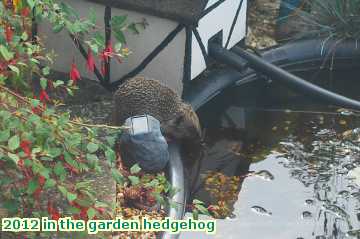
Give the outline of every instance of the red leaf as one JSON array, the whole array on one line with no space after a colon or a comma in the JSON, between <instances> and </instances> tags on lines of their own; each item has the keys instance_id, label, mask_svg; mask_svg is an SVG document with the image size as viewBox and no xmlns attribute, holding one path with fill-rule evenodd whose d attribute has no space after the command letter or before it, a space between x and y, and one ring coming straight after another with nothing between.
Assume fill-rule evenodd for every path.
<instances>
[{"instance_id":1,"label":"red leaf","mask_svg":"<svg viewBox=\"0 0 360 239\"><path fill-rule=\"evenodd\" d=\"M26 7L21 10L21 15L24 17L28 17L30 14L30 8L28 7Z\"/></svg>"},{"instance_id":2,"label":"red leaf","mask_svg":"<svg viewBox=\"0 0 360 239\"><path fill-rule=\"evenodd\" d=\"M45 184L46 178L42 176L39 176L38 178L38 182L40 186L43 186Z\"/></svg>"},{"instance_id":3,"label":"red leaf","mask_svg":"<svg viewBox=\"0 0 360 239\"><path fill-rule=\"evenodd\" d=\"M34 191L33 196L35 200L39 200L40 199L40 195L42 191L42 188L38 187L40 188L37 188L35 192Z\"/></svg>"},{"instance_id":4,"label":"red leaf","mask_svg":"<svg viewBox=\"0 0 360 239\"><path fill-rule=\"evenodd\" d=\"M18 162L18 166L21 168L25 167L24 166L24 160L22 159L21 158Z\"/></svg>"},{"instance_id":5,"label":"red leaf","mask_svg":"<svg viewBox=\"0 0 360 239\"><path fill-rule=\"evenodd\" d=\"M101 207L95 209L101 214L103 214L105 211L105 209Z\"/></svg>"},{"instance_id":6,"label":"red leaf","mask_svg":"<svg viewBox=\"0 0 360 239\"><path fill-rule=\"evenodd\" d=\"M11 26L9 25L8 24L5 28L5 34L6 40L7 42L11 42L13 37L13 31Z\"/></svg>"},{"instance_id":7,"label":"red leaf","mask_svg":"<svg viewBox=\"0 0 360 239\"><path fill-rule=\"evenodd\" d=\"M88 218L87 214L88 208L82 208L80 214L80 218L84 220L87 220Z\"/></svg>"},{"instance_id":8,"label":"red leaf","mask_svg":"<svg viewBox=\"0 0 360 239\"><path fill-rule=\"evenodd\" d=\"M59 212L57 211L56 211L52 213L51 216L52 220L54 220L58 221L60 218L61 217Z\"/></svg>"},{"instance_id":9,"label":"red leaf","mask_svg":"<svg viewBox=\"0 0 360 239\"><path fill-rule=\"evenodd\" d=\"M30 158L31 156L31 150L30 148L31 142L27 140L23 140L22 142L21 140L20 146L22 150L23 150L26 155L26 156Z\"/></svg>"},{"instance_id":10,"label":"red leaf","mask_svg":"<svg viewBox=\"0 0 360 239\"><path fill-rule=\"evenodd\" d=\"M47 209L49 214L52 214L54 210L53 206L51 201L49 200L47 204Z\"/></svg>"},{"instance_id":11,"label":"red leaf","mask_svg":"<svg viewBox=\"0 0 360 239\"><path fill-rule=\"evenodd\" d=\"M77 67L75 63L72 63L70 73L70 79L75 83L77 81L81 78L79 70L78 71Z\"/></svg>"},{"instance_id":12,"label":"red leaf","mask_svg":"<svg viewBox=\"0 0 360 239\"><path fill-rule=\"evenodd\" d=\"M42 112L41 108L38 106L36 107L31 107L31 111L35 114L40 115Z\"/></svg>"},{"instance_id":13,"label":"red leaf","mask_svg":"<svg viewBox=\"0 0 360 239\"><path fill-rule=\"evenodd\" d=\"M50 100L50 99L46 91L42 89L40 92L39 98L41 102L45 103L45 102Z\"/></svg>"},{"instance_id":14,"label":"red leaf","mask_svg":"<svg viewBox=\"0 0 360 239\"><path fill-rule=\"evenodd\" d=\"M95 62L93 54L91 49L89 47L88 52L87 65L86 63L87 68L90 72L94 72L95 66Z\"/></svg>"},{"instance_id":15,"label":"red leaf","mask_svg":"<svg viewBox=\"0 0 360 239\"><path fill-rule=\"evenodd\" d=\"M54 208L52 203L53 202L49 201L48 202L47 208L49 215L51 215L52 220L59 220L59 219L61 216L59 212L56 208Z\"/></svg>"}]
</instances>

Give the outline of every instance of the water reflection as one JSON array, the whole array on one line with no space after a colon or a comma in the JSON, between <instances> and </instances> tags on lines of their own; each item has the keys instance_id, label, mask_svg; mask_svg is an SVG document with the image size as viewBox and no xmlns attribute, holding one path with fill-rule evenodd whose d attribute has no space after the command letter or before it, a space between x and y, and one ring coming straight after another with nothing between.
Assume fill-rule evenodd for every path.
<instances>
[{"instance_id":1,"label":"water reflection","mask_svg":"<svg viewBox=\"0 0 360 239\"><path fill-rule=\"evenodd\" d=\"M358 122L358 116L351 114L310 114L287 112L277 113L273 112L266 117L266 125L262 124L263 137L259 138L254 137L241 130L223 128L207 131L207 160L202 166L200 179L194 192L193 196L222 209L221 213L215 216L222 218L232 218L232 222L220 221L218 230L224 231L235 230L233 234L240 233L246 237L261 238L358 238L360 234L360 188L356 181L360 182L360 149L359 130L354 127ZM254 125L259 129L259 123L254 120ZM280 230L282 237L277 236ZM266 218L274 218L269 222ZM301 185L296 184L293 180L297 181Z\"/></svg>"},{"instance_id":2,"label":"water reflection","mask_svg":"<svg viewBox=\"0 0 360 239\"><path fill-rule=\"evenodd\" d=\"M357 197L359 189L348 176L352 170L359 166L359 155L360 145L354 141L354 137L359 137L357 130L347 131L341 134L334 129L325 128L312 131L312 140L302 144L297 136L287 137L281 144L281 151L285 153L281 156L288 160L282 165L289 169L290 176L298 180L303 183L305 187L312 187L315 200L317 219L314 221L315 225L313 232L314 235L321 234L327 238L334 238L355 237L360 225L359 224L357 208L359 207L359 198ZM348 116L352 114L341 114ZM341 123L343 119L339 121Z\"/></svg>"},{"instance_id":3,"label":"water reflection","mask_svg":"<svg viewBox=\"0 0 360 239\"><path fill-rule=\"evenodd\" d=\"M323 239L360 238L360 144L359 113L343 109L338 110L331 107L321 110L320 106L315 108L313 100L290 91L279 83L273 82L271 86L258 84L266 81L258 81L253 84L230 89L217 97L199 112L206 130L206 155L200 169L200 178L195 184L192 196L205 202L223 209L217 217L223 218L217 222L217 236L194 235L190 233L183 233L180 238L264 238L268 239L291 238L303 239L308 238ZM305 79L328 86L329 79L342 79L330 83L334 90L350 97L359 99L358 88L352 80L358 75L351 71L328 71L302 72L297 73ZM214 181L210 180L206 187L206 181L213 177ZM290 104L291 110L287 109Z\"/></svg>"}]
</instances>

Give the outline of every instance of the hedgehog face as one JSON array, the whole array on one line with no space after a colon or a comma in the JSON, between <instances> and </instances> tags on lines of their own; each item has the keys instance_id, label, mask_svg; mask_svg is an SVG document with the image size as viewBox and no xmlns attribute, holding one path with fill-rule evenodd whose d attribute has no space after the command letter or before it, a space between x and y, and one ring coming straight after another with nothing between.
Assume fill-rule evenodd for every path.
<instances>
[{"instance_id":1,"label":"hedgehog face","mask_svg":"<svg viewBox=\"0 0 360 239\"><path fill-rule=\"evenodd\" d=\"M192 142L196 142L201 140L201 130L198 117L197 117L196 113L192 110L191 106L184 104L181 111L173 118L167 121L162 123L162 128L163 132L166 136L172 140L180 142L188 141Z\"/></svg>"}]
</instances>

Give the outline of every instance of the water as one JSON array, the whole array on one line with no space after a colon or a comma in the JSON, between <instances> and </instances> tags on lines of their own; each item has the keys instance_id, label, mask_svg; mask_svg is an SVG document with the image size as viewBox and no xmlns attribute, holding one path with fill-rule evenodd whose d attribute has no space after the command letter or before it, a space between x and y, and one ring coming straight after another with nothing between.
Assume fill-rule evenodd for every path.
<instances>
[{"instance_id":1,"label":"water","mask_svg":"<svg viewBox=\"0 0 360 239\"><path fill-rule=\"evenodd\" d=\"M211 122L206 122L206 156L200 169L200 178L193 188L192 197L213 205L221 205L222 210L218 213L217 234L213 236L190 233L182 233L181 238L264 238L268 239L289 238L313 238L317 239L338 238L360 238L360 132L358 128L360 121L359 114L342 109L316 107L296 98L286 97L293 110L289 110L287 105L267 103L259 107L257 102L250 102L244 107L236 104L239 93L234 96L231 92L213 104L218 106L225 103L227 98L231 97L231 103L220 112L204 112L205 118L211 117Z\"/></svg>"}]
</instances>

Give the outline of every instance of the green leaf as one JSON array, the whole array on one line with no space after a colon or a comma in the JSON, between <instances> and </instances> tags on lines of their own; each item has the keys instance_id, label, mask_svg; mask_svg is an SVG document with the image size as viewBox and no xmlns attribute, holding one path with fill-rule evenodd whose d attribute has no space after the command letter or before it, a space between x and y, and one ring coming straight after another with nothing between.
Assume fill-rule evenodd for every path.
<instances>
[{"instance_id":1,"label":"green leaf","mask_svg":"<svg viewBox=\"0 0 360 239\"><path fill-rule=\"evenodd\" d=\"M39 106L40 100L35 99L31 99L31 106L35 108Z\"/></svg>"},{"instance_id":2,"label":"green leaf","mask_svg":"<svg viewBox=\"0 0 360 239\"><path fill-rule=\"evenodd\" d=\"M70 96L74 96L74 95L73 91L69 88L66 88L67 92ZM69 80L69 82L70 82L70 81Z\"/></svg>"},{"instance_id":3,"label":"green leaf","mask_svg":"<svg viewBox=\"0 0 360 239\"><path fill-rule=\"evenodd\" d=\"M120 29L125 25L127 18L127 16L125 15L123 16L113 16L111 20L111 27L113 28Z\"/></svg>"},{"instance_id":4,"label":"green leaf","mask_svg":"<svg viewBox=\"0 0 360 239\"><path fill-rule=\"evenodd\" d=\"M3 203L3 207L7 210L10 212L8 213L14 214L18 213L19 207L19 202L15 200L8 200L10 201L6 201Z\"/></svg>"},{"instance_id":5,"label":"green leaf","mask_svg":"<svg viewBox=\"0 0 360 239\"><path fill-rule=\"evenodd\" d=\"M126 40L125 36L122 31L123 30L113 30L114 36L116 39L118 41L123 44L126 44Z\"/></svg>"},{"instance_id":6,"label":"green leaf","mask_svg":"<svg viewBox=\"0 0 360 239\"><path fill-rule=\"evenodd\" d=\"M53 82L54 87L56 88L61 85L64 85L64 82L60 80L56 80L58 81Z\"/></svg>"},{"instance_id":7,"label":"green leaf","mask_svg":"<svg viewBox=\"0 0 360 239\"><path fill-rule=\"evenodd\" d=\"M112 149L108 148L105 152L105 156L108 161L113 162L116 160L116 155L114 151Z\"/></svg>"},{"instance_id":8,"label":"green leaf","mask_svg":"<svg viewBox=\"0 0 360 239\"><path fill-rule=\"evenodd\" d=\"M140 166L138 164L134 164L130 169L130 173L132 174L136 174L140 172L141 170Z\"/></svg>"},{"instance_id":9,"label":"green leaf","mask_svg":"<svg viewBox=\"0 0 360 239\"><path fill-rule=\"evenodd\" d=\"M125 184L124 183L124 178L122 174L116 169L112 168L111 171L112 176L117 183L121 185Z\"/></svg>"},{"instance_id":10,"label":"green leaf","mask_svg":"<svg viewBox=\"0 0 360 239\"><path fill-rule=\"evenodd\" d=\"M97 155L91 154L87 154L86 157L89 162L93 164L97 162L98 162L99 159L98 159Z\"/></svg>"},{"instance_id":11,"label":"green leaf","mask_svg":"<svg viewBox=\"0 0 360 239\"><path fill-rule=\"evenodd\" d=\"M93 208L89 208L87 212L88 219L91 220L95 217L96 213L95 209Z\"/></svg>"},{"instance_id":12,"label":"green leaf","mask_svg":"<svg viewBox=\"0 0 360 239\"><path fill-rule=\"evenodd\" d=\"M58 188L59 190L68 201L71 202L77 199L77 195L68 191L64 186L60 186L59 184Z\"/></svg>"},{"instance_id":13,"label":"green leaf","mask_svg":"<svg viewBox=\"0 0 360 239\"><path fill-rule=\"evenodd\" d=\"M148 188L154 188L158 186L159 185L159 181L156 179L154 179L150 182L145 184L144 186Z\"/></svg>"},{"instance_id":14,"label":"green leaf","mask_svg":"<svg viewBox=\"0 0 360 239\"><path fill-rule=\"evenodd\" d=\"M165 205L165 201L163 197L160 193L154 192L152 194L155 198L157 202L161 205Z\"/></svg>"},{"instance_id":15,"label":"green leaf","mask_svg":"<svg viewBox=\"0 0 360 239\"><path fill-rule=\"evenodd\" d=\"M14 53L10 52L4 45L0 45L0 53L2 56L6 61L11 61L9 60L13 59L14 55Z\"/></svg>"},{"instance_id":16,"label":"green leaf","mask_svg":"<svg viewBox=\"0 0 360 239\"><path fill-rule=\"evenodd\" d=\"M17 154L13 154L9 152L7 153L9 154L7 154L9 158L13 161L14 161L15 164L17 164L20 159L19 156L15 155Z\"/></svg>"},{"instance_id":17,"label":"green leaf","mask_svg":"<svg viewBox=\"0 0 360 239\"><path fill-rule=\"evenodd\" d=\"M210 216L209 212L208 211L203 205L197 204L195 206L196 210L197 209L203 214Z\"/></svg>"},{"instance_id":18,"label":"green leaf","mask_svg":"<svg viewBox=\"0 0 360 239\"><path fill-rule=\"evenodd\" d=\"M133 23L128 26L128 30L132 32L134 34L140 34L140 32L137 28L136 24L134 23Z\"/></svg>"},{"instance_id":19,"label":"green leaf","mask_svg":"<svg viewBox=\"0 0 360 239\"><path fill-rule=\"evenodd\" d=\"M33 9L35 5L36 0L27 0L28 6L29 4L30 9Z\"/></svg>"},{"instance_id":20,"label":"green leaf","mask_svg":"<svg viewBox=\"0 0 360 239\"><path fill-rule=\"evenodd\" d=\"M20 75L20 72L19 68L13 65L8 65L8 66L12 71L16 73L17 77L18 76Z\"/></svg>"},{"instance_id":21,"label":"green leaf","mask_svg":"<svg viewBox=\"0 0 360 239\"><path fill-rule=\"evenodd\" d=\"M60 23L53 25L52 30L54 33L58 33L62 31L64 29L65 25L62 21L61 23Z\"/></svg>"},{"instance_id":22,"label":"green leaf","mask_svg":"<svg viewBox=\"0 0 360 239\"><path fill-rule=\"evenodd\" d=\"M7 130L0 131L0 142L3 142L8 141L8 140L10 136L10 131L9 129L5 129Z\"/></svg>"},{"instance_id":23,"label":"green leaf","mask_svg":"<svg viewBox=\"0 0 360 239\"><path fill-rule=\"evenodd\" d=\"M194 199L193 202L193 204L199 204L203 205L205 203L197 199Z\"/></svg>"},{"instance_id":24,"label":"green leaf","mask_svg":"<svg viewBox=\"0 0 360 239\"><path fill-rule=\"evenodd\" d=\"M79 205L83 207L91 207L93 204L94 203L90 200L86 200L78 198L75 202Z\"/></svg>"},{"instance_id":25,"label":"green leaf","mask_svg":"<svg viewBox=\"0 0 360 239\"><path fill-rule=\"evenodd\" d=\"M60 5L62 12L69 16L66 17L73 17L77 19L79 19L79 15L77 11L74 8L67 4L63 2L61 2Z\"/></svg>"},{"instance_id":26,"label":"green leaf","mask_svg":"<svg viewBox=\"0 0 360 239\"><path fill-rule=\"evenodd\" d=\"M68 212L73 215L78 214L82 211L78 208L74 207L70 207L69 209L68 207Z\"/></svg>"},{"instance_id":27,"label":"green leaf","mask_svg":"<svg viewBox=\"0 0 360 239\"><path fill-rule=\"evenodd\" d=\"M58 185L58 189L63 195L64 196L66 197L67 191L67 190L64 186Z\"/></svg>"},{"instance_id":28,"label":"green leaf","mask_svg":"<svg viewBox=\"0 0 360 239\"><path fill-rule=\"evenodd\" d=\"M8 146L11 151L13 151L19 148L20 144L20 139L18 135L15 135L11 137L8 141Z\"/></svg>"},{"instance_id":29,"label":"green leaf","mask_svg":"<svg viewBox=\"0 0 360 239\"><path fill-rule=\"evenodd\" d=\"M105 203L103 202L99 202L99 201L95 203L95 207L97 208L101 207L99 208L106 208L109 206Z\"/></svg>"},{"instance_id":30,"label":"green leaf","mask_svg":"<svg viewBox=\"0 0 360 239\"><path fill-rule=\"evenodd\" d=\"M62 149L60 148L50 148L48 151L50 157L55 158L61 155L62 153Z\"/></svg>"},{"instance_id":31,"label":"green leaf","mask_svg":"<svg viewBox=\"0 0 360 239\"><path fill-rule=\"evenodd\" d=\"M88 18L89 20L92 25L96 25L96 19L97 19L96 15L96 11L92 8L90 8L89 14Z\"/></svg>"},{"instance_id":32,"label":"green leaf","mask_svg":"<svg viewBox=\"0 0 360 239\"><path fill-rule=\"evenodd\" d=\"M66 172L65 168L64 168L62 163L61 162L57 162L57 163L54 168L54 173L58 176L64 175Z\"/></svg>"},{"instance_id":33,"label":"green leaf","mask_svg":"<svg viewBox=\"0 0 360 239\"><path fill-rule=\"evenodd\" d=\"M105 36L104 36L98 32L95 32L94 37L93 35L93 39L97 45L104 46L106 42L105 41Z\"/></svg>"},{"instance_id":34,"label":"green leaf","mask_svg":"<svg viewBox=\"0 0 360 239\"><path fill-rule=\"evenodd\" d=\"M91 186L92 182L90 181L86 181L82 182L76 183L75 187L77 191L79 189L84 189L85 187L85 189Z\"/></svg>"},{"instance_id":35,"label":"green leaf","mask_svg":"<svg viewBox=\"0 0 360 239\"><path fill-rule=\"evenodd\" d=\"M121 42L119 42L115 44L114 49L115 52L118 52L122 49L123 45Z\"/></svg>"},{"instance_id":36,"label":"green leaf","mask_svg":"<svg viewBox=\"0 0 360 239\"><path fill-rule=\"evenodd\" d=\"M193 209L192 215L193 213L193 218L194 220L198 220L199 218L199 211L195 209L194 211Z\"/></svg>"},{"instance_id":37,"label":"green leaf","mask_svg":"<svg viewBox=\"0 0 360 239\"><path fill-rule=\"evenodd\" d=\"M27 189L27 193L29 194L33 194L37 189L39 186L39 184L37 178L34 179L30 180L32 181L29 181Z\"/></svg>"},{"instance_id":38,"label":"green leaf","mask_svg":"<svg viewBox=\"0 0 360 239\"><path fill-rule=\"evenodd\" d=\"M24 31L21 36L21 40L26 41L28 39L28 35L26 31Z\"/></svg>"},{"instance_id":39,"label":"green leaf","mask_svg":"<svg viewBox=\"0 0 360 239\"><path fill-rule=\"evenodd\" d=\"M41 88L45 90L47 88L48 80L45 78L41 77L40 80L40 82Z\"/></svg>"},{"instance_id":40,"label":"green leaf","mask_svg":"<svg viewBox=\"0 0 360 239\"><path fill-rule=\"evenodd\" d=\"M116 139L118 137L112 136L108 136L107 135L106 140L110 147L113 147L115 145Z\"/></svg>"},{"instance_id":41,"label":"green leaf","mask_svg":"<svg viewBox=\"0 0 360 239\"><path fill-rule=\"evenodd\" d=\"M137 185L141 182L140 181L139 177L133 176L128 176L128 178L133 186Z\"/></svg>"},{"instance_id":42,"label":"green leaf","mask_svg":"<svg viewBox=\"0 0 360 239\"><path fill-rule=\"evenodd\" d=\"M47 65L46 67L42 68L42 73L46 76L50 74L50 69Z\"/></svg>"},{"instance_id":43,"label":"green leaf","mask_svg":"<svg viewBox=\"0 0 360 239\"><path fill-rule=\"evenodd\" d=\"M2 110L4 111L0 111L0 116L4 121L10 118L11 117L11 113L8 111Z\"/></svg>"},{"instance_id":44,"label":"green leaf","mask_svg":"<svg viewBox=\"0 0 360 239\"><path fill-rule=\"evenodd\" d=\"M97 151L98 151L99 147L97 144L90 142L89 144L88 142L87 149L89 153L94 153Z\"/></svg>"},{"instance_id":45,"label":"green leaf","mask_svg":"<svg viewBox=\"0 0 360 239\"><path fill-rule=\"evenodd\" d=\"M68 191L66 196L68 201L71 202L77 199L77 194L71 193L69 192Z\"/></svg>"},{"instance_id":46,"label":"green leaf","mask_svg":"<svg viewBox=\"0 0 360 239\"><path fill-rule=\"evenodd\" d=\"M44 188L47 189L52 188L56 185L56 181L52 179L47 179L44 185Z\"/></svg>"}]
</instances>

